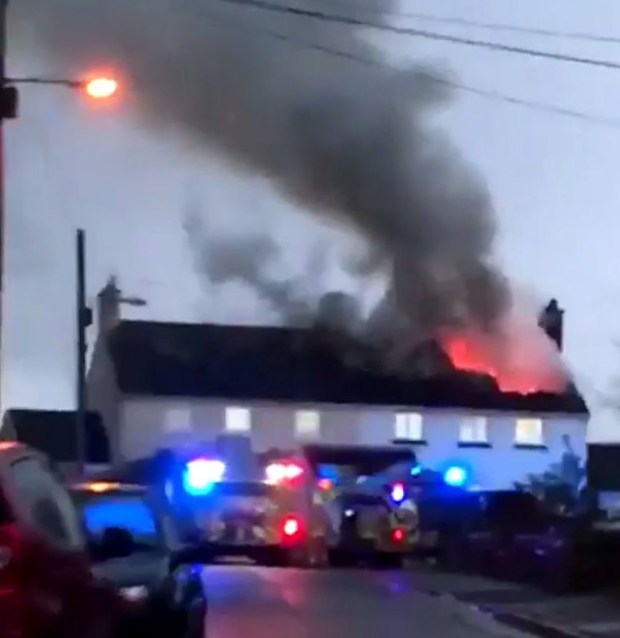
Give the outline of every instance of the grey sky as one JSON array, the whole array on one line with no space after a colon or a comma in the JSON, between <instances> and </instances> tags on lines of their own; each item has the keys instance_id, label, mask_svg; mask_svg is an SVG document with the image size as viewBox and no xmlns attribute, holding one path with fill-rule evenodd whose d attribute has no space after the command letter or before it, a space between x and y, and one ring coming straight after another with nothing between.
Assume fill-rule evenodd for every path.
<instances>
[{"instance_id":1,"label":"grey sky","mask_svg":"<svg viewBox=\"0 0 620 638\"><path fill-rule=\"evenodd\" d=\"M68 407L73 402L73 229L81 224L88 232L89 292L93 295L114 270L126 291L148 297L149 308L128 310L128 316L181 320L270 321L268 308L243 288L208 289L195 277L181 224L185 207L199 201L211 225L237 233L250 227L271 228L276 237L288 236L283 253L283 266L301 270L317 244L328 238L337 258L348 241L292 210L263 179L232 172L224 164L169 137L159 139L139 128L131 116L131 95L112 109L93 109L67 90L39 88L23 90L21 120L9 126L7 137L7 221L8 261L5 309L3 407L22 405ZM555 295L567 309L567 356L592 397L594 387L604 388L619 363L611 341L620 336L618 256L620 184L616 176L620 145L620 131L464 94L435 119L486 177L496 205L501 230L496 252L510 276L541 297ZM620 73L398 36L369 34L396 63L424 58L447 64L464 84L613 117L620 90ZM521 1L499 0L421 1L403 0L401 9L560 30L620 35L620 6L616 0L600 0L589 6L576 0ZM620 61L620 45L594 45L571 41L424 24L427 29ZM22 39L11 41L10 69L14 75L46 73L46 58ZM593 425L593 437L617 437L612 421L597 410ZM324 282L347 286L346 277L327 267ZM25 15L30 0L19 0L10 10ZM419 26L417 21L398 19L399 24Z\"/></svg>"}]
</instances>

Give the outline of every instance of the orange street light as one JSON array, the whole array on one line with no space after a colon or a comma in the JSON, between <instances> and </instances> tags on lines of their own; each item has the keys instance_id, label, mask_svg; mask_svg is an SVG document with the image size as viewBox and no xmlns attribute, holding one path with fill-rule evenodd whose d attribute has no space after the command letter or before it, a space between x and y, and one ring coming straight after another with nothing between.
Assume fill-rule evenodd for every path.
<instances>
[{"instance_id":1,"label":"orange street light","mask_svg":"<svg viewBox=\"0 0 620 638\"><path fill-rule=\"evenodd\" d=\"M118 83L116 80L110 77L97 77L83 83L85 93L93 99L100 100L104 100L110 98L116 94L119 88Z\"/></svg>"},{"instance_id":2,"label":"orange street light","mask_svg":"<svg viewBox=\"0 0 620 638\"><path fill-rule=\"evenodd\" d=\"M29 77L7 78L5 81L7 85L35 85L58 86L80 90L94 100L105 100L114 96L119 91L119 84L117 80L109 76L99 76L86 80L62 79L39 77Z\"/></svg>"}]
</instances>

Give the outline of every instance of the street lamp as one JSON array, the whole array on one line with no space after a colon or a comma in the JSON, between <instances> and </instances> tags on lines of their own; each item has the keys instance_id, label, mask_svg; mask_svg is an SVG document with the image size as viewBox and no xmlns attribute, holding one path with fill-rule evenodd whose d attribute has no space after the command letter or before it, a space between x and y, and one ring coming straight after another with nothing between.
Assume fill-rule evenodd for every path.
<instances>
[{"instance_id":1,"label":"street lamp","mask_svg":"<svg viewBox=\"0 0 620 638\"><path fill-rule=\"evenodd\" d=\"M39 77L21 77L5 78L5 84L10 87L18 85L33 85L58 86L81 91L91 98L98 100L104 100L112 97L119 91L119 82L114 78L110 76L99 76L88 79L71 79Z\"/></svg>"},{"instance_id":2,"label":"street lamp","mask_svg":"<svg viewBox=\"0 0 620 638\"><path fill-rule=\"evenodd\" d=\"M84 88L87 95L96 100L102 100L109 99L117 93L118 89L118 83L114 78L108 77L97 77L85 83Z\"/></svg>"},{"instance_id":3,"label":"street lamp","mask_svg":"<svg viewBox=\"0 0 620 638\"><path fill-rule=\"evenodd\" d=\"M6 76L5 67L6 41L6 13L8 0L0 0L0 353L1 349L1 333L3 313L3 296L5 231L5 212L4 207L5 193L4 146L3 125L5 121L16 119L18 115L18 96L17 85L36 85L59 86L82 91L89 97L95 100L101 101L112 98L117 92L119 87L118 81L109 76L98 76L87 80L67 79L59 79L40 77L17 77L11 78Z\"/></svg>"}]
</instances>

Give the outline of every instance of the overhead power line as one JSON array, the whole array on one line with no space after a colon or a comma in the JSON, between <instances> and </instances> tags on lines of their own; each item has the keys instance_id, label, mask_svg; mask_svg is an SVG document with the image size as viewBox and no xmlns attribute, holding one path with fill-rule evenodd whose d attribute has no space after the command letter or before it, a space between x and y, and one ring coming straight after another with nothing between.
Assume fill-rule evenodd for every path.
<instances>
[{"instance_id":1,"label":"overhead power line","mask_svg":"<svg viewBox=\"0 0 620 638\"><path fill-rule=\"evenodd\" d=\"M466 18L451 16L440 16L435 14L401 11L386 11L382 9L373 7L368 7L361 10L370 15L379 15L392 18L405 18L434 23L493 31L508 32L558 39L576 40L601 43L620 44L620 36L608 35L575 31L563 31L503 23L498 23L470 20ZM356 10L360 10L356 0L340 0L339 3L342 7L356 3Z\"/></svg>"},{"instance_id":2,"label":"overhead power line","mask_svg":"<svg viewBox=\"0 0 620 638\"><path fill-rule=\"evenodd\" d=\"M439 41L508 53L604 68L620 70L620 63L612 60L597 59L509 45L488 41L449 35L426 30L409 28L368 21L353 17L329 13L317 10L288 6L270 2L269 0L219 0L227 3L254 7L267 11L292 15L377 30L430 40Z\"/></svg>"},{"instance_id":3,"label":"overhead power line","mask_svg":"<svg viewBox=\"0 0 620 638\"><path fill-rule=\"evenodd\" d=\"M539 111L613 128L620 130L620 119L585 112L561 106L539 102L505 94L497 91L480 88L436 76L429 73L424 77L429 81L490 100L518 106L535 111ZM261 27L253 23L241 22L235 17L205 11L205 15L233 29L249 31L287 44L302 49L314 51L327 55L352 61L362 65L393 69L395 68L378 59L362 56L316 43L303 42L286 34Z\"/></svg>"}]
</instances>

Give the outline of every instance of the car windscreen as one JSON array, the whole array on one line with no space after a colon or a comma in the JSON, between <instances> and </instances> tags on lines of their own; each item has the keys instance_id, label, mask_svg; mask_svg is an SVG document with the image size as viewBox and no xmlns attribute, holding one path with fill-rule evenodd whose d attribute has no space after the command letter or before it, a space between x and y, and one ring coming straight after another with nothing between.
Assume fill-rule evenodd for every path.
<instances>
[{"instance_id":1,"label":"car windscreen","mask_svg":"<svg viewBox=\"0 0 620 638\"><path fill-rule=\"evenodd\" d=\"M126 529L130 533L137 544L146 548L151 547L160 547L163 543L162 535L155 512L148 501L141 494L106 493L108 494L96 494L82 495L76 499L82 516L83 522L89 536L93 539L98 539L106 528L114 527Z\"/></svg>"}]
</instances>

